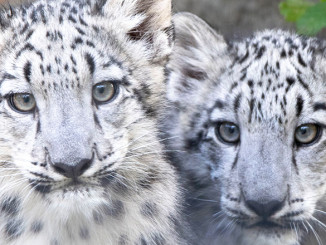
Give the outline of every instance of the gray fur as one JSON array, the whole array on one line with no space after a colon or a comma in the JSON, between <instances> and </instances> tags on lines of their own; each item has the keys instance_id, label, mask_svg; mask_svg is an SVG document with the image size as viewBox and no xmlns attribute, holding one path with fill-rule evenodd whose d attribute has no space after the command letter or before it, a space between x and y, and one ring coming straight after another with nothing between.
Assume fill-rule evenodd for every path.
<instances>
[{"instance_id":1,"label":"gray fur","mask_svg":"<svg viewBox=\"0 0 326 245\"><path fill-rule=\"evenodd\" d=\"M144 0L77 1L69 0L42 0L28 5L2 11L0 21L0 162L0 245L66 244L109 245L123 244L136 245L142 238L151 244L182 244L170 216L180 219L178 208L180 195L174 171L165 159L157 131L157 120L164 105L164 94L165 90L163 68L172 49L171 22L171 2L167 0L160 1ZM113 82L116 92L110 101L99 103L92 95L93 87L105 81ZM31 111L23 113L12 106L13 94L33 94L37 106ZM155 205L144 215L141 207L147 202Z\"/></svg>"},{"instance_id":2,"label":"gray fur","mask_svg":"<svg viewBox=\"0 0 326 245\"><path fill-rule=\"evenodd\" d=\"M319 244L326 241L325 227L326 215L325 198L326 194L325 177L326 168L325 137L326 109L326 65L326 42L313 38L308 38L278 30L266 30L244 40L228 43L205 23L197 17L186 13L174 15L176 43L167 68L168 80L167 96L171 103L168 112L165 130L172 139L167 144L172 153L171 158L184 179L184 185L187 189L187 210L194 232L198 238L197 244L272 245ZM320 136L309 145L300 145L294 137L297 128L308 123L320 125ZM218 125L224 122L229 122L239 126L240 132L240 141L235 144L223 143L216 133ZM274 205L270 216L264 221L253 208L252 203L259 203L263 205ZM264 222L273 222L274 226L263 227L257 224Z\"/></svg>"}]
</instances>

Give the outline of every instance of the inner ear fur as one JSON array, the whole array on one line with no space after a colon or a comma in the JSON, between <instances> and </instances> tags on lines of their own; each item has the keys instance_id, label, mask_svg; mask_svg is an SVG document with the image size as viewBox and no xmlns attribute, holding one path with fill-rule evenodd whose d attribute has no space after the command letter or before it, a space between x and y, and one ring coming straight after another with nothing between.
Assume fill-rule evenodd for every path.
<instances>
[{"instance_id":1,"label":"inner ear fur","mask_svg":"<svg viewBox=\"0 0 326 245\"><path fill-rule=\"evenodd\" d=\"M119 27L125 31L130 41L137 42L141 41L148 45L149 49L153 55L153 59L159 60L163 57L167 57L171 51L173 43L173 30L171 22L171 0L106 0L108 1L98 0L101 4L97 5L102 9L102 14L110 16L110 21L118 21Z\"/></svg>"},{"instance_id":2,"label":"inner ear fur","mask_svg":"<svg viewBox=\"0 0 326 245\"><path fill-rule=\"evenodd\" d=\"M194 98L193 94L204 93L204 89L210 87L209 83L212 83L221 72L221 70L224 66L228 46L223 37L214 30L200 18L190 13L179 13L174 15L172 20L175 28L175 43L170 60L167 66L168 82L168 88L167 95L170 101L188 104L195 104L196 102L191 98Z\"/></svg>"}]
</instances>

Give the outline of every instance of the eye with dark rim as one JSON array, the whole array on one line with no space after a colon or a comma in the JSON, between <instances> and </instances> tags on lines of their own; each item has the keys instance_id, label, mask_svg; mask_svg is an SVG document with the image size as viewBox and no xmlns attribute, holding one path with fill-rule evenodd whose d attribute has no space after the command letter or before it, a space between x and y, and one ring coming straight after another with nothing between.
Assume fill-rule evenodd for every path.
<instances>
[{"instance_id":1,"label":"eye with dark rim","mask_svg":"<svg viewBox=\"0 0 326 245\"><path fill-rule=\"evenodd\" d=\"M11 108L15 111L21 113L28 113L33 112L36 107L36 103L35 99L33 95L29 93L17 93L9 95L8 101Z\"/></svg>"},{"instance_id":2,"label":"eye with dark rim","mask_svg":"<svg viewBox=\"0 0 326 245\"><path fill-rule=\"evenodd\" d=\"M296 128L295 135L295 139L297 143L297 144L305 146L306 144L306 146L310 145L314 143L319 139L321 132L320 126L315 124L304 124Z\"/></svg>"},{"instance_id":3,"label":"eye with dark rim","mask_svg":"<svg viewBox=\"0 0 326 245\"><path fill-rule=\"evenodd\" d=\"M106 103L111 101L115 98L118 93L119 87L116 82L104 81L102 82L97 84L93 86L92 96L93 96L94 101L100 104L102 103Z\"/></svg>"},{"instance_id":4,"label":"eye with dark rim","mask_svg":"<svg viewBox=\"0 0 326 245\"><path fill-rule=\"evenodd\" d=\"M218 124L219 125L215 128L215 132L220 141L224 142L222 143L233 144L237 144L240 140L240 131L239 127L235 124L230 122L225 122Z\"/></svg>"}]
</instances>

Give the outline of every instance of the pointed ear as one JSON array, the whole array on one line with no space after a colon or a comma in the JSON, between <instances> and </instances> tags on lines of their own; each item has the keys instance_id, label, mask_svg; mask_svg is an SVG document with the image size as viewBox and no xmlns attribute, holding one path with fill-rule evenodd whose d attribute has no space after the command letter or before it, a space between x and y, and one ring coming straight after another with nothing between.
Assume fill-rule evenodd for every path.
<instances>
[{"instance_id":1,"label":"pointed ear","mask_svg":"<svg viewBox=\"0 0 326 245\"><path fill-rule=\"evenodd\" d=\"M135 42L142 42L146 44L153 56L154 61L159 61L163 58L165 58L170 54L173 43L173 30L171 22L171 0L98 0L98 8L101 8L103 14L108 17L110 22L116 22L119 28L122 28L126 33L130 41Z\"/></svg>"},{"instance_id":2,"label":"pointed ear","mask_svg":"<svg viewBox=\"0 0 326 245\"><path fill-rule=\"evenodd\" d=\"M180 106L193 106L197 103L193 98L204 98L197 93L205 93L211 87L210 84L215 82L222 70L227 58L227 45L222 36L218 34L202 20L198 17L189 13L180 13L173 16L173 21L175 28L175 42L172 54L169 62L167 66L168 81L167 88L167 96L170 101L178 102Z\"/></svg>"}]
</instances>

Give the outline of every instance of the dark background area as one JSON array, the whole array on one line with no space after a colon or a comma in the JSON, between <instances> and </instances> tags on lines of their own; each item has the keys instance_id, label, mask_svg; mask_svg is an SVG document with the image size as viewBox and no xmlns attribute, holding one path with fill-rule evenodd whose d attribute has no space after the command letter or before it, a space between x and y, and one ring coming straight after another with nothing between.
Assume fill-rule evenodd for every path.
<instances>
[{"instance_id":1,"label":"dark background area","mask_svg":"<svg viewBox=\"0 0 326 245\"><path fill-rule=\"evenodd\" d=\"M215 29L219 30L227 39L237 38L251 35L254 31L274 28L278 28L290 30L295 30L295 25L291 23L287 23L279 12L278 5L282 0L174 0L174 12L185 11L193 13L201 17Z\"/></svg>"}]
</instances>

